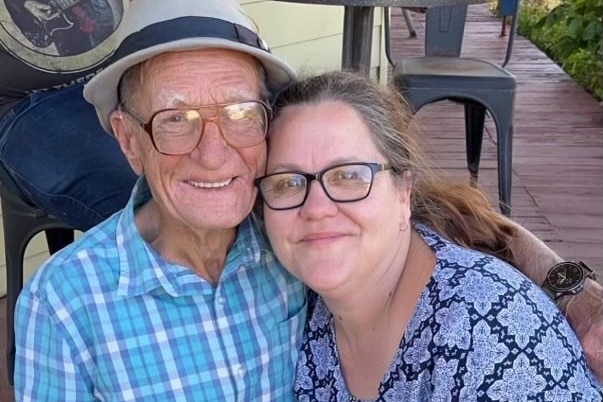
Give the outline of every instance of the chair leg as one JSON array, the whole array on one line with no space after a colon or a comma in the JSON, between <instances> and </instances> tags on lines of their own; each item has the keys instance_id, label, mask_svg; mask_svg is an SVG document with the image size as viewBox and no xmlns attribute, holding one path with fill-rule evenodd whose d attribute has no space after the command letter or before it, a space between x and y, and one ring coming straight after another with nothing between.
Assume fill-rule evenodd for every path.
<instances>
[{"instance_id":1,"label":"chair leg","mask_svg":"<svg viewBox=\"0 0 603 402\"><path fill-rule=\"evenodd\" d=\"M74 230L70 229L58 228L56 229L47 229L45 232L48 248L50 255L51 255L65 247L70 244L74 242Z\"/></svg>"},{"instance_id":2,"label":"chair leg","mask_svg":"<svg viewBox=\"0 0 603 402\"><path fill-rule=\"evenodd\" d=\"M468 102L464 104L465 116L466 147L467 163L470 176L470 182L474 187L477 183L483 138L484 120L485 122L486 108L482 105L475 102Z\"/></svg>"},{"instance_id":3,"label":"chair leg","mask_svg":"<svg viewBox=\"0 0 603 402\"><path fill-rule=\"evenodd\" d=\"M17 299L23 287L24 256L28 244L32 237L40 231L42 224L39 217L25 214L16 214L3 204L3 226L5 234L10 232L10 236L5 235L4 242L6 256L7 314L6 358L8 381L10 385L14 385L15 356L16 352L14 328L15 310ZM50 228L45 230L50 253L54 253L74 240L74 229L60 228ZM44 225L52 226L48 219Z\"/></svg>"},{"instance_id":4,"label":"chair leg","mask_svg":"<svg viewBox=\"0 0 603 402\"><path fill-rule=\"evenodd\" d=\"M412 38L416 38L417 36L413 20L408 9L401 7L403 15L407 28L409 32L409 36Z\"/></svg>"},{"instance_id":5,"label":"chair leg","mask_svg":"<svg viewBox=\"0 0 603 402\"><path fill-rule=\"evenodd\" d=\"M15 309L17 298L23 286L23 259L26 247L29 239L24 239L23 233L17 230L16 234L14 230L14 226L4 221L4 227L5 233L10 233L13 235L5 237L7 292L6 304L7 312L7 343L6 348L7 370L9 384L13 386L13 378L15 362L15 357L14 318Z\"/></svg>"},{"instance_id":6,"label":"chair leg","mask_svg":"<svg viewBox=\"0 0 603 402\"><path fill-rule=\"evenodd\" d=\"M513 117L514 91L509 91L505 93L501 91L499 95L491 99L488 108L496 125L497 135L497 147L498 181L499 203L501 212L508 217L511 212L512 172L512 168L513 122Z\"/></svg>"},{"instance_id":7,"label":"chair leg","mask_svg":"<svg viewBox=\"0 0 603 402\"><path fill-rule=\"evenodd\" d=\"M509 216L511 211L512 172L512 148L513 126L510 122L509 124L505 124L497 125L497 133L498 171L499 203L501 211L504 215Z\"/></svg>"}]
</instances>

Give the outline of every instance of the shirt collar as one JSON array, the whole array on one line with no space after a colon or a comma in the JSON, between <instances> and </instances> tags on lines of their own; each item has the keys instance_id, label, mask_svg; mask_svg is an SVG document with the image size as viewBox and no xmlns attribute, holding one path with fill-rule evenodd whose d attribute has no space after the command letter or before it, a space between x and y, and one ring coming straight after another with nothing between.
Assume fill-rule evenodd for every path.
<instances>
[{"instance_id":1,"label":"shirt collar","mask_svg":"<svg viewBox=\"0 0 603 402\"><path fill-rule=\"evenodd\" d=\"M216 287L200 277L187 267L171 263L165 260L148 244L144 241L135 223L134 216L136 210L151 199L152 195L145 178L141 177L137 182L127 205L122 211L117 224L116 237L120 276L118 286L118 293L122 296L135 296L150 293L166 293L174 297L182 296L201 291L213 292ZM267 240L258 228L257 219L252 215L244 220L238 227L235 241L228 253L224 269L219 282L222 282L245 267L253 268L261 261L263 252L271 253Z\"/></svg>"}]
</instances>

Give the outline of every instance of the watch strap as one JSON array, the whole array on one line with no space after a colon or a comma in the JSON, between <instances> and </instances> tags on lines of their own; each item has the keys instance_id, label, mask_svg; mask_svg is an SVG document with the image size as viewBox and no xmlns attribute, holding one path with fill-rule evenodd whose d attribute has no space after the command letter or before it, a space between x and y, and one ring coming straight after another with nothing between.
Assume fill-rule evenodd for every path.
<instances>
[{"instance_id":1,"label":"watch strap","mask_svg":"<svg viewBox=\"0 0 603 402\"><path fill-rule=\"evenodd\" d=\"M582 261L578 261L577 265L581 266L585 273L585 278L589 278L595 280L596 280L596 275L593 269L589 267L586 263Z\"/></svg>"},{"instance_id":2,"label":"watch strap","mask_svg":"<svg viewBox=\"0 0 603 402\"><path fill-rule=\"evenodd\" d=\"M560 296L557 293L553 292L553 290L548 286L548 282L546 279L544 283L542 286L543 291L552 299L555 300Z\"/></svg>"}]
</instances>

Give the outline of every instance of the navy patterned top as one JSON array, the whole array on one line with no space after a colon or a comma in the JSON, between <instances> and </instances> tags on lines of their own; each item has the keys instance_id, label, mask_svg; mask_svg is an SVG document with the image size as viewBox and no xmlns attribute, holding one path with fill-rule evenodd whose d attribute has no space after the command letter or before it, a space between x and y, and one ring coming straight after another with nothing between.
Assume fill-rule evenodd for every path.
<instances>
[{"instance_id":1,"label":"navy patterned top","mask_svg":"<svg viewBox=\"0 0 603 402\"><path fill-rule=\"evenodd\" d=\"M602 401L602 391L587 366L577 337L561 313L554 304L539 288L511 266L491 256L454 245L424 226L414 225L424 240L436 254L437 261L435 270L417 304L397 352L380 385L377 401L555 401ZM335 329L332 316L321 298L317 297L308 318L296 373L295 394L299 401L357 401L347 390L342 374L335 339Z\"/></svg>"}]
</instances>

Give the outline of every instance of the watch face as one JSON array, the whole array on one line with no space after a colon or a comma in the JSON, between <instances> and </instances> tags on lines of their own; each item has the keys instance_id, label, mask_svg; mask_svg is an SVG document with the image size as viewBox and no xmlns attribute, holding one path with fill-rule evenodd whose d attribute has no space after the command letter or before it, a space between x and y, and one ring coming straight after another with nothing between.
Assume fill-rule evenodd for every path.
<instances>
[{"instance_id":1,"label":"watch face","mask_svg":"<svg viewBox=\"0 0 603 402\"><path fill-rule=\"evenodd\" d=\"M584 282L584 272L578 264L574 263L569 263L561 263L554 266L549 273L547 279L552 290L559 292L571 292Z\"/></svg>"}]
</instances>

